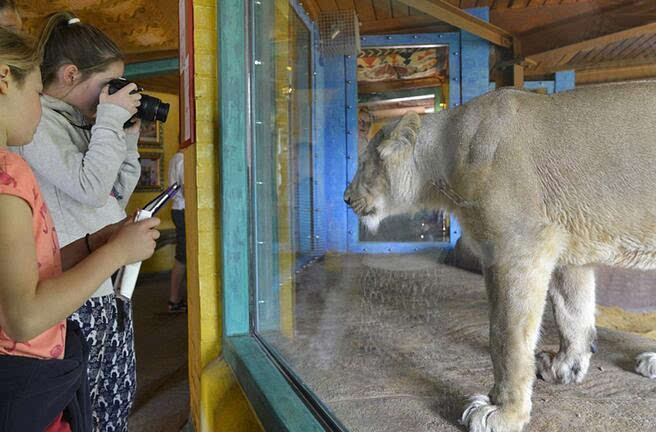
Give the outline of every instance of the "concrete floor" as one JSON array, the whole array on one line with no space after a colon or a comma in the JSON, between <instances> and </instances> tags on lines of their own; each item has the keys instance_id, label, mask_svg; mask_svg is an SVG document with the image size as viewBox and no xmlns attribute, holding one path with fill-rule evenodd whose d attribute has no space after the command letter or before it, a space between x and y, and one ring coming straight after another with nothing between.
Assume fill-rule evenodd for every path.
<instances>
[{"instance_id":1,"label":"concrete floor","mask_svg":"<svg viewBox=\"0 0 656 432\"><path fill-rule=\"evenodd\" d=\"M129 421L129 432L179 432L187 421L189 413L189 403L187 347L187 313L169 315L167 309L169 272L160 274L140 276L133 298L136 356L137 354L137 395Z\"/></svg>"},{"instance_id":2,"label":"concrete floor","mask_svg":"<svg viewBox=\"0 0 656 432\"><path fill-rule=\"evenodd\" d=\"M402 256L385 255L381 256L329 256L307 267L297 277L294 312L295 329L292 339L275 332L266 333L265 338L280 351L295 371L351 432L423 432L464 431L458 422L467 397L474 393L488 393L493 381L488 336L488 309L482 276L439 263L439 257L426 255ZM598 353L593 357L588 375L581 385L554 386L538 380L534 387L532 420L526 432L569 432L579 430L590 432L638 432L656 430L656 383L633 373L633 359L640 351L656 351L656 341L623 332L599 329ZM550 307L548 307L540 346L544 349L557 350L558 339Z\"/></svg>"}]
</instances>

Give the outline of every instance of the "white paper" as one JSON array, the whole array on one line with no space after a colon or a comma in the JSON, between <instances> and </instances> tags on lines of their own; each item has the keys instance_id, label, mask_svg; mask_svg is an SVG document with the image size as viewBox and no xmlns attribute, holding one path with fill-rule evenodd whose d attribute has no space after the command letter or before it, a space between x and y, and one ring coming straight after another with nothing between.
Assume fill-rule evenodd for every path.
<instances>
[{"instance_id":1,"label":"white paper","mask_svg":"<svg viewBox=\"0 0 656 432\"><path fill-rule=\"evenodd\" d=\"M119 298L127 301L131 299L140 270L141 262L137 262L125 266L119 269L114 286L115 295ZM152 216L151 212L141 209L137 214L135 218L135 222L150 218Z\"/></svg>"}]
</instances>

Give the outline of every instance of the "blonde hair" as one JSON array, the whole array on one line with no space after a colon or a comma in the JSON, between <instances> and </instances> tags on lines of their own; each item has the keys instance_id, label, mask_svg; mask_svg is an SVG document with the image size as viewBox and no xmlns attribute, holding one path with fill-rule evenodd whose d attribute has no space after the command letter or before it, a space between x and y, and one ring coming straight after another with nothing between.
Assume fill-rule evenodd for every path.
<instances>
[{"instance_id":1,"label":"blonde hair","mask_svg":"<svg viewBox=\"0 0 656 432\"><path fill-rule=\"evenodd\" d=\"M21 86L24 82L26 77L40 65L41 57L33 41L27 36L0 27L0 64L6 64L9 68L14 79Z\"/></svg>"}]
</instances>

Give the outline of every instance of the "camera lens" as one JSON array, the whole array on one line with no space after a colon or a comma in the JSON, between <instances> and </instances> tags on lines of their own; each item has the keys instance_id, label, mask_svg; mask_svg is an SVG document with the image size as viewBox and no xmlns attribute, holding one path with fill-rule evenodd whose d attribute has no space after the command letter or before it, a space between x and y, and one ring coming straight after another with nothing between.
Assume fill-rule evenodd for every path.
<instances>
[{"instance_id":1,"label":"camera lens","mask_svg":"<svg viewBox=\"0 0 656 432\"><path fill-rule=\"evenodd\" d=\"M138 109L138 116L144 120L153 121L158 120L162 122L166 121L168 114L170 105L161 101L160 99L144 94L142 94L141 103Z\"/></svg>"},{"instance_id":2,"label":"camera lens","mask_svg":"<svg viewBox=\"0 0 656 432\"><path fill-rule=\"evenodd\" d=\"M156 114L155 115L156 120L158 120L162 122L166 122L170 106L170 104L159 101L161 102L157 104Z\"/></svg>"}]
</instances>

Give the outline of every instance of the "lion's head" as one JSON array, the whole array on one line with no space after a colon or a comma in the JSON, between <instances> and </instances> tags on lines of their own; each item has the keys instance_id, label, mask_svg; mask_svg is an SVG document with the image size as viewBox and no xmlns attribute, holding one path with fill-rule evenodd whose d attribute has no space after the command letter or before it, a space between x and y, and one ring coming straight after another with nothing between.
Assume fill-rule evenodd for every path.
<instances>
[{"instance_id":1,"label":"lion's head","mask_svg":"<svg viewBox=\"0 0 656 432\"><path fill-rule=\"evenodd\" d=\"M354 211L369 230L375 233L381 221L389 216L405 213L412 209L418 186L418 180L413 158L413 151L421 120L416 112L408 112L395 124L388 124L379 131L358 156L358 166L355 176L346 189L344 195L344 200Z\"/></svg>"}]
</instances>

